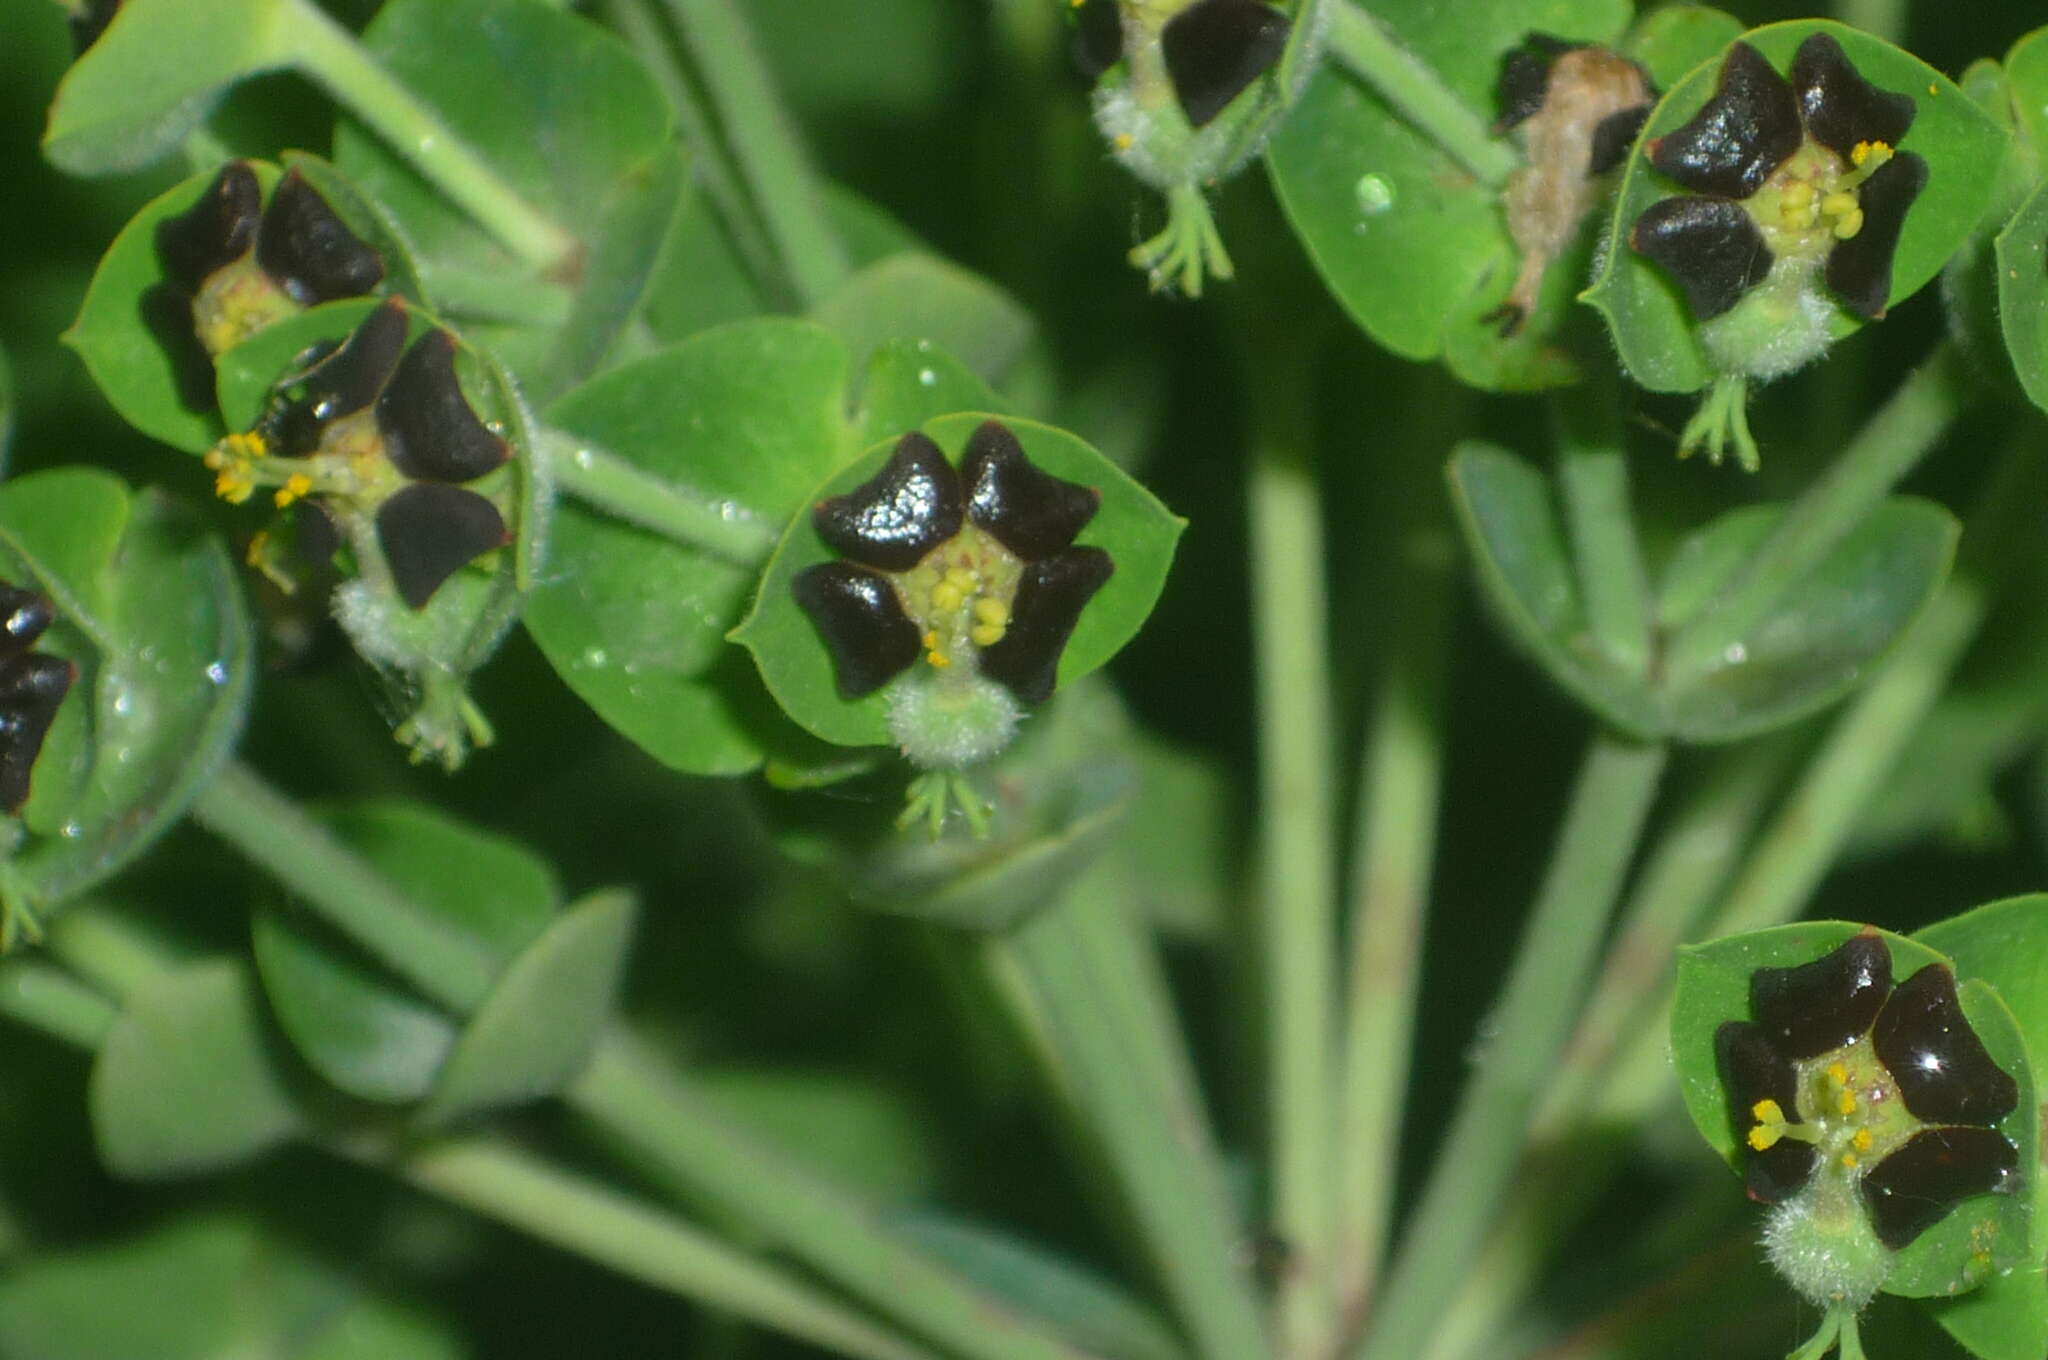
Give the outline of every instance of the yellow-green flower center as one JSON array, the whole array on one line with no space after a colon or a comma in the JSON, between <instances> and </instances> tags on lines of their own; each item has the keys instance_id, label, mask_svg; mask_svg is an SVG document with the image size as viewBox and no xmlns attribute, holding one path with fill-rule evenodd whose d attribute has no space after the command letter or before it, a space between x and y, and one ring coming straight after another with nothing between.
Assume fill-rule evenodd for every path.
<instances>
[{"instance_id":1,"label":"yellow-green flower center","mask_svg":"<svg viewBox=\"0 0 2048 1360\"><path fill-rule=\"evenodd\" d=\"M1808 139L1746 203L1774 256L1813 259L1824 256L1836 241L1854 238L1865 223L1859 190L1866 179L1894 156L1893 147L1881 142L1858 142L1848 159Z\"/></svg>"}]
</instances>

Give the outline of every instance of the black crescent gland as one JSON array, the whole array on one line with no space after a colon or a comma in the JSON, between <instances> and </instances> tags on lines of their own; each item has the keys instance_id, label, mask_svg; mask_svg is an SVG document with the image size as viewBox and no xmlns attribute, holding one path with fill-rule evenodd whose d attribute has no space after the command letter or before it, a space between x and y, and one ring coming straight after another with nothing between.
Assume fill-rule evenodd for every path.
<instances>
[{"instance_id":1,"label":"black crescent gland","mask_svg":"<svg viewBox=\"0 0 2048 1360\"><path fill-rule=\"evenodd\" d=\"M1724 199L1674 196L1654 203L1639 216L1628 239L1632 248L1664 269L1680 285L1697 320L1707 321L1732 309L1746 290L1766 278L1774 260L1758 226L1740 204Z\"/></svg>"},{"instance_id":2,"label":"black crescent gland","mask_svg":"<svg viewBox=\"0 0 2048 1360\"><path fill-rule=\"evenodd\" d=\"M1953 972L1944 964L1928 964L1899 985L1880 1013L1872 1033L1876 1053L1898 1087L1908 1111L1925 1123L1993 1125L2017 1108L2018 1089L2014 1078L1996 1065L1961 1009Z\"/></svg>"},{"instance_id":3,"label":"black crescent gland","mask_svg":"<svg viewBox=\"0 0 2048 1360\"><path fill-rule=\"evenodd\" d=\"M1648 144L1649 157L1656 169L1689 190L1731 199L1746 198L1797 150L1803 138L1798 102L1790 84L1750 45L1739 41L1732 46L1720 72L1716 92L1688 123Z\"/></svg>"},{"instance_id":4,"label":"black crescent gland","mask_svg":"<svg viewBox=\"0 0 2048 1360\"><path fill-rule=\"evenodd\" d=\"M324 197L294 168L282 178L263 214L257 248L257 263L296 301L306 306L370 293L384 279L382 257L348 228Z\"/></svg>"},{"instance_id":5,"label":"black crescent gland","mask_svg":"<svg viewBox=\"0 0 2048 1360\"><path fill-rule=\"evenodd\" d=\"M844 699L856 699L870 693L915 663L922 649L917 628L904 611L892 585L878 573L850 563L829 561L805 569L792 580L792 594L817 628L833 662L837 692Z\"/></svg>"},{"instance_id":6,"label":"black crescent gland","mask_svg":"<svg viewBox=\"0 0 2048 1360\"><path fill-rule=\"evenodd\" d=\"M1165 23L1160 40L1169 77L1189 124L1198 129L1206 125L1278 60L1287 44L1289 21L1257 0L1198 0Z\"/></svg>"},{"instance_id":7,"label":"black crescent gland","mask_svg":"<svg viewBox=\"0 0 2048 1360\"><path fill-rule=\"evenodd\" d=\"M1098 547L1071 547L1024 568L1011 609L1011 617L1002 639L980 651L981 673L1010 689L1023 703L1040 703L1050 696L1056 684L1059 660L1087 602L1112 576L1115 567L1108 553Z\"/></svg>"},{"instance_id":8,"label":"black crescent gland","mask_svg":"<svg viewBox=\"0 0 2048 1360\"><path fill-rule=\"evenodd\" d=\"M1828 254L1825 270L1826 283L1850 310L1870 320L1884 316L1892 286L1893 265L1906 214L1928 181L1927 162L1913 153L1903 151L1878 168L1858 190L1858 203L1865 217L1855 236L1835 242Z\"/></svg>"},{"instance_id":9,"label":"black crescent gland","mask_svg":"<svg viewBox=\"0 0 2048 1360\"><path fill-rule=\"evenodd\" d=\"M961 480L967 487L968 517L1023 561L1043 559L1071 545L1076 535L1095 516L1101 501L1097 490L1047 474L1030 461L1013 431L999 421L984 422L970 437L962 459Z\"/></svg>"},{"instance_id":10,"label":"black crescent gland","mask_svg":"<svg viewBox=\"0 0 2048 1360\"><path fill-rule=\"evenodd\" d=\"M1860 933L1823 957L1797 967L1757 969L1750 979L1751 1014L1776 1050L1787 1059L1804 1060L1837 1049L1868 1032L1893 988L1891 950L1876 933Z\"/></svg>"},{"instance_id":11,"label":"black crescent gland","mask_svg":"<svg viewBox=\"0 0 2048 1360\"><path fill-rule=\"evenodd\" d=\"M455 342L449 331L438 329L427 331L408 349L377 403L377 422L385 437L387 456L408 477L451 483L467 482L500 466L511 455L508 443L483 424L464 395L455 368Z\"/></svg>"},{"instance_id":12,"label":"black crescent gland","mask_svg":"<svg viewBox=\"0 0 2048 1360\"><path fill-rule=\"evenodd\" d=\"M957 535L965 519L965 500L959 477L936 444L917 431L904 434L881 472L849 493L820 502L814 509L814 523L822 540L839 555L882 571L897 572L912 568L935 547Z\"/></svg>"},{"instance_id":13,"label":"black crescent gland","mask_svg":"<svg viewBox=\"0 0 2048 1360\"><path fill-rule=\"evenodd\" d=\"M1827 33L1816 33L1807 38L1798 49L1791 68L1791 80L1807 132L1815 141L1848 159L1858 143L1881 143L1895 148L1912 124L1918 109L1909 95L1881 90L1865 79L1849 60L1839 42Z\"/></svg>"},{"instance_id":14,"label":"black crescent gland","mask_svg":"<svg viewBox=\"0 0 2048 1360\"><path fill-rule=\"evenodd\" d=\"M411 609L422 609L450 576L480 554L508 543L509 535L500 512L487 498L463 488L423 481L403 488L385 500L377 511L375 522L378 539L399 595Z\"/></svg>"},{"instance_id":15,"label":"black crescent gland","mask_svg":"<svg viewBox=\"0 0 2048 1360\"><path fill-rule=\"evenodd\" d=\"M2018 1155L2013 1143L1995 1130L1970 1127L1924 1129L1866 1173L1859 1188L1880 1241L1890 1250L1901 1250L1965 1200L1981 1194L2009 1191L2018 1184Z\"/></svg>"},{"instance_id":16,"label":"black crescent gland","mask_svg":"<svg viewBox=\"0 0 2048 1360\"><path fill-rule=\"evenodd\" d=\"M226 163L188 211L158 223L154 237L157 255L167 277L188 296L197 292L210 275L245 255L255 238L261 215L261 188L248 162L234 161Z\"/></svg>"},{"instance_id":17,"label":"black crescent gland","mask_svg":"<svg viewBox=\"0 0 2048 1360\"><path fill-rule=\"evenodd\" d=\"M30 796L32 769L61 703L76 678L76 667L67 659L28 652L0 662L0 807L11 813L18 812Z\"/></svg>"}]
</instances>

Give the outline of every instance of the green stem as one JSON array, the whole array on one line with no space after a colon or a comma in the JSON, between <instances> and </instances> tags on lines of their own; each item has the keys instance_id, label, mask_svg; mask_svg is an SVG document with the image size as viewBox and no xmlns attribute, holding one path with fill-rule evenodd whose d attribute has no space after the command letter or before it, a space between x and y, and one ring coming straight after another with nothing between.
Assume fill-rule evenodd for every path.
<instances>
[{"instance_id":1,"label":"green stem","mask_svg":"<svg viewBox=\"0 0 2048 1360\"><path fill-rule=\"evenodd\" d=\"M1306 1346L1326 1324L1334 1238L1335 1031L1335 806L1329 752L1332 716L1321 493L1307 446L1305 383L1287 383L1285 393L1269 392L1251 454L1248 495L1260 777L1259 914L1268 1015L1268 1101L1273 1186L1272 1225L1288 1248L1291 1265L1279 1286L1278 1327L1284 1353Z\"/></svg>"},{"instance_id":2,"label":"green stem","mask_svg":"<svg viewBox=\"0 0 2048 1360\"><path fill-rule=\"evenodd\" d=\"M787 1252L875 1308L966 1360L1074 1360L1085 1354L1046 1331L1044 1325L959 1275L888 1227L880 1210L824 1183L748 1137L638 1041L616 1033L601 1041L588 1067L566 1095L574 1109L679 1197L709 1202L761 1234L770 1246Z\"/></svg>"},{"instance_id":3,"label":"green stem","mask_svg":"<svg viewBox=\"0 0 2048 1360\"><path fill-rule=\"evenodd\" d=\"M696 178L757 286L767 295L786 286L758 215L753 211L729 151L716 137L711 116L677 54L673 36L657 17L654 0L606 0L606 17L640 56L665 91L675 112L684 142L694 152L693 167Z\"/></svg>"},{"instance_id":4,"label":"green stem","mask_svg":"<svg viewBox=\"0 0 2048 1360\"><path fill-rule=\"evenodd\" d=\"M1648 671L1651 649L1650 589L1637 540L1619 420L1616 384L1610 374L1606 381L1593 380L1555 399L1559 484L1578 582L1593 634L1624 673L1640 677Z\"/></svg>"},{"instance_id":5,"label":"green stem","mask_svg":"<svg viewBox=\"0 0 2048 1360\"><path fill-rule=\"evenodd\" d=\"M525 201L469 146L454 135L441 119L362 48L355 37L309 0L284 0L277 33L281 57L328 90L434 185L524 263L543 274L558 276L571 272L583 248L574 235Z\"/></svg>"},{"instance_id":6,"label":"green stem","mask_svg":"<svg viewBox=\"0 0 2048 1360\"><path fill-rule=\"evenodd\" d=\"M1897 43L1904 37L1908 16L1908 0L1837 0L1833 7L1840 22L1873 34L1890 42Z\"/></svg>"},{"instance_id":7,"label":"green stem","mask_svg":"<svg viewBox=\"0 0 2048 1360\"><path fill-rule=\"evenodd\" d=\"M936 1360L933 1352L900 1338L801 1281L669 1215L652 1210L605 1187L562 1171L497 1140L477 1138L433 1144L382 1167L421 1189L653 1287L725 1311L837 1353L869 1360Z\"/></svg>"},{"instance_id":8,"label":"green stem","mask_svg":"<svg viewBox=\"0 0 2048 1360\"><path fill-rule=\"evenodd\" d=\"M796 126L774 90L772 78L733 0L666 0L667 9L720 120L722 130L801 303L809 309L831 294L852 270L848 254L825 212L821 181L811 166Z\"/></svg>"},{"instance_id":9,"label":"green stem","mask_svg":"<svg viewBox=\"0 0 2048 1360\"><path fill-rule=\"evenodd\" d=\"M756 569L775 547L776 529L734 503L702 496L566 433L549 431L543 437L549 445L554 476L559 490L615 517L736 566Z\"/></svg>"},{"instance_id":10,"label":"green stem","mask_svg":"<svg viewBox=\"0 0 2048 1360\"><path fill-rule=\"evenodd\" d=\"M35 958L19 957L0 963L0 1015L83 1049L96 1049L117 1016L117 1007L98 991L65 970Z\"/></svg>"},{"instance_id":11,"label":"green stem","mask_svg":"<svg viewBox=\"0 0 2048 1360\"><path fill-rule=\"evenodd\" d=\"M1491 136L1484 119L1451 90L1426 63L1402 47L1369 12L1349 0L1339 0L1329 5L1328 49L1332 57L1384 99L1399 116L1429 138L1488 187L1501 187L1519 162L1509 145Z\"/></svg>"},{"instance_id":12,"label":"green stem","mask_svg":"<svg viewBox=\"0 0 2048 1360\"><path fill-rule=\"evenodd\" d=\"M459 1014L469 1014L485 996L495 976L496 961L477 943L417 907L350 849L247 767L231 762L196 801L193 814L200 823L298 895L311 908L425 996Z\"/></svg>"},{"instance_id":13,"label":"green stem","mask_svg":"<svg viewBox=\"0 0 2048 1360\"><path fill-rule=\"evenodd\" d=\"M1595 956L1666 761L1663 746L1634 744L1603 730L1592 739L1543 883L1498 1003L1482 1023L1486 1046L1439 1149L1419 1205L1410 1219L1361 1356L1366 1360L1408 1360L1421 1355L1474 1255L1514 1172L1525 1126L1584 996Z\"/></svg>"},{"instance_id":14,"label":"green stem","mask_svg":"<svg viewBox=\"0 0 2048 1360\"><path fill-rule=\"evenodd\" d=\"M1097 870L988 948L1000 976L1016 975L1032 1000L1026 1019L1040 1027L1067 1094L1097 1139L1154 1266L1200 1354L1219 1360L1249 1360L1268 1351L1255 1295L1232 1253L1243 1237L1156 961L1128 915L1128 895L1113 874Z\"/></svg>"},{"instance_id":15,"label":"green stem","mask_svg":"<svg viewBox=\"0 0 2048 1360\"><path fill-rule=\"evenodd\" d=\"M1349 896L1350 958L1346 987L1338 1159L1339 1221L1335 1278L1342 1323L1347 1332L1364 1318L1383 1259L1395 1188L1419 993L1425 921L1438 832L1444 755L1443 692L1455 590L1455 551L1446 534L1434 527L1411 536L1402 569L1389 593L1395 601L1384 667L1367 722L1356 814Z\"/></svg>"},{"instance_id":16,"label":"green stem","mask_svg":"<svg viewBox=\"0 0 2048 1360\"><path fill-rule=\"evenodd\" d=\"M1730 588L1682 629L1672 641L1668 669L1673 676L1696 675L1722 665L1724 657L1789 590L1798 586L1845 535L1855 528L1928 451L1959 412L1967 395L1961 367L1951 346L1944 344L1898 388L1895 394L1840 455L1830 469L1793 503Z\"/></svg>"}]
</instances>

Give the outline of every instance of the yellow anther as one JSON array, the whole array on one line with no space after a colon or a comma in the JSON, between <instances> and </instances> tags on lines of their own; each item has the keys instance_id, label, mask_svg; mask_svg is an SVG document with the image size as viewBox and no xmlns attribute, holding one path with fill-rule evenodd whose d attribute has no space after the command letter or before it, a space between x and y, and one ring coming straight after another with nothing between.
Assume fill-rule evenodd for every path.
<instances>
[{"instance_id":1,"label":"yellow anther","mask_svg":"<svg viewBox=\"0 0 2048 1360\"><path fill-rule=\"evenodd\" d=\"M1777 1144L1783 1134L1783 1127L1759 1125L1751 1129L1747 1138L1749 1146L1754 1150L1760 1152L1766 1151Z\"/></svg>"},{"instance_id":2,"label":"yellow anther","mask_svg":"<svg viewBox=\"0 0 2048 1360\"><path fill-rule=\"evenodd\" d=\"M980 647L988 647L1000 641L1007 631L1003 624L980 624L971 629L970 636L973 642Z\"/></svg>"},{"instance_id":3,"label":"yellow anther","mask_svg":"<svg viewBox=\"0 0 2048 1360\"><path fill-rule=\"evenodd\" d=\"M1843 1167L1853 1169L1859 1165L1859 1159L1852 1153L1845 1153L1841 1158L1841 1163Z\"/></svg>"},{"instance_id":4,"label":"yellow anther","mask_svg":"<svg viewBox=\"0 0 2048 1360\"><path fill-rule=\"evenodd\" d=\"M255 489L255 483L246 469L238 466L228 466L218 471L215 483L215 492L218 497L232 504L241 504L250 499Z\"/></svg>"},{"instance_id":5,"label":"yellow anther","mask_svg":"<svg viewBox=\"0 0 2048 1360\"><path fill-rule=\"evenodd\" d=\"M313 488L312 478L303 473L295 473L290 476L282 487L275 492L273 499L277 508L283 509L310 493Z\"/></svg>"},{"instance_id":6,"label":"yellow anther","mask_svg":"<svg viewBox=\"0 0 2048 1360\"><path fill-rule=\"evenodd\" d=\"M1747 1142L1752 1149L1761 1152L1773 1147L1783 1137L1787 1123L1781 1106L1773 1099L1767 1098L1754 1103L1751 1113L1756 1122L1747 1135Z\"/></svg>"},{"instance_id":7,"label":"yellow anther","mask_svg":"<svg viewBox=\"0 0 2048 1360\"><path fill-rule=\"evenodd\" d=\"M1847 240L1857 236L1866 219L1863 210L1859 207L1839 218L1834 224L1833 233L1838 239Z\"/></svg>"},{"instance_id":8,"label":"yellow anther","mask_svg":"<svg viewBox=\"0 0 2048 1360\"><path fill-rule=\"evenodd\" d=\"M935 585L931 591L931 602L934 608L941 611L950 611L958 608L964 601L965 597L963 591L947 579Z\"/></svg>"},{"instance_id":9,"label":"yellow anther","mask_svg":"<svg viewBox=\"0 0 2048 1360\"><path fill-rule=\"evenodd\" d=\"M1878 165L1882 165L1892 157L1893 149L1889 144L1881 141L1860 141L1851 148L1850 159L1856 167L1861 168L1874 159Z\"/></svg>"},{"instance_id":10,"label":"yellow anther","mask_svg":"<svg viewBox=\"0 0 2048 1360\"><path fill-rule=\"evenodd\" d=\"M1838 1108L1840 1113L1846 1116L1854 1113L1857 1107L1857 1101L1853 1092L1845 1087L1841 1092L1838 1099Z\"/></svg>"},{"instance_id":11,"label":"yellow anther","mask_svg":"<svg viewBox=\"0 0 2048 1360\"><path fill-rule=\"evenodd\" d=\"M1837 1062L1830 1065L1827 1070L1827 1075L1838 1083L1847 1083L1849 1076L1845 1063Z\"/></svg>"},{"instance_id":12,"label":"yellow anther","mask_svg":"<svg viewBox=\"0 0 2048 1360\"><path fill-rule=\"evenodd\" d=\"M1129 133L1118 133L1112 141L1116 150L1120 152L1131 150L1135 140L1133 135Z\"/></svg>"},{"instance_id":13,"label":"yellow anther","mask_svg":"<svg viewBox=\"0 0 2048 1360\"><path fill-rule=\"evenodd\" d=\"M1852 1139L1852 1143L1857 1150L1866 1152L1870 1150L1873 1144L1873 1137L1869 1129L1859 1129Z\"/></svg>"},{"instance_id":14,"label":"yellow anther","mask_svg":"<svg viewBox=\"0 0 2048 1360\"><path fill-rule=\"evenodd\" d=\"M933 630L926 633L922 639L922 643L927 653L927 660L933 667L943 669L951 664L951 660L939 647L937 632Z\"/></svg>"},{"instance_id":15,"label":"yellow anther","mask_svg":"<svg viewBox=\"0 0 2048 1360\"><path fill-rule=\"evenodd\" d=\"M973 609L974 618L981 624L999 626L1006 625L1010 618L1009 607L1002 601L992 597L983 597L976 600Z\"/></svg>"},{"instance_id":16,"label":"yellow anther","mask_svg":"<svg viewBox=\"0 0 2048 1360\"><path fill-rule=\"evenodd\" d=\"M1821 201L1821 209L1824 214L1830 217L1838 218L1856 210L1858 206L1857 198L1852 192L1836 191L1828 194Z\"/></svg>"}]
</instances>

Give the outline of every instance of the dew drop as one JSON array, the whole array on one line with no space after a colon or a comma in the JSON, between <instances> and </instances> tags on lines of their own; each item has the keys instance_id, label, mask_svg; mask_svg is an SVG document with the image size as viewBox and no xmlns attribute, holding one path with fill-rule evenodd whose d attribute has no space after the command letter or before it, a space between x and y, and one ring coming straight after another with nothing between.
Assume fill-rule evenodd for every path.
<instances>
[{"instance_id":1,"label":"dew drop","mask_svg":"<svg viewBox=\"0 0 2048 1360\"><path fill-rule=\"evenodd\" d=\"M228 678L228 670L223 662L216 660L207 666L204 673L209 682L216 686L224 685Z\"/></svg>"},{"instance_id":2,"label":"dew drop","mask_svg":"<svg viewBox=\"0 0 2048 1360\"><path fill-rule=\"evenodd\" d=\"M918 381L922 386L929 387L936 386L937 376L933 369L926 368L920 370L918 374Z\"/></svg>"},{"instance_id":3,"label":"dew drop","mask_svg":"<svg viewBox=\"0 0 2048 1360\"><path fill-rule=\"evenodd\" d=\"M585 650L581 658L581 664L586 667L593 668L599 668L608 664L609 660L608 654L604 649L593 647Z\"/></svg>"},{"instance_id":4,"label":"dew drop","mask_svg":"<svg viewBox=\"0 0 2048 1360\"><path fill-rule=\"evenodd\" d=\"M64 837L70 839L78 839L82 834L84 828L76 821L68 821L61 827L60 834Z\"/></svg>"},{"instance_id":5,"label":"dew drop","mask_svg":"<svg viewBox=\"0 0 2048 1360\"><path fill-rule=\"evenodd\" d=\"M1736 665L1744 663L1747 659L1747 648L1742 642L1735 642L1728 645L1723 654L1723 661L1729 665Z\"/></svg>"},{"instance_id":6,"label":"dew drop","mask_svg":"<svg viewBox=\"0 0 2048 1360\"><path fill-rule=\"evenodd\" d=\"M1367 217L1377 216L1387 211L1394 205L1396 196L1393 184L1385 176L1375 173L1369 173L1360 177L1354 184L1354 195L1359 211Z\"/></svg>"}]
</instances>

